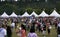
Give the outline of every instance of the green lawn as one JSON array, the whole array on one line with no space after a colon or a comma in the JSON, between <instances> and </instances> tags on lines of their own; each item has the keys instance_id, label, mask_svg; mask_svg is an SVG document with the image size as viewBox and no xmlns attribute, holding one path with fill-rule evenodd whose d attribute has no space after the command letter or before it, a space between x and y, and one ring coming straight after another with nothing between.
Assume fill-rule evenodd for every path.
<instances>
[{"instance_id":1,"label":"green lawn","mask_svg":"<svg viewBox=\"0 0 60 37\"><path fill-rule=\"evenodd\" d=\"M54 25L51 30L51 34L49 36L46 30L46 37L57 37L57 33L55 27L54 29ZM38 36L39 37L43 37L42 33L37 31L36 32ZM18 37L15 32L14 30L12 37ZM27 33L29 32L28 30Z\"/></svg>"}]
</instances>

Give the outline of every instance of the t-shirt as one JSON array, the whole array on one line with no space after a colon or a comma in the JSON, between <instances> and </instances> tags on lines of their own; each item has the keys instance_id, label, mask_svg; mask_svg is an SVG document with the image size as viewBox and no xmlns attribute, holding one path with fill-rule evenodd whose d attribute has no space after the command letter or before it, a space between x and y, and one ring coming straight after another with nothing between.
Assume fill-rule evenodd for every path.
<instances>
[{"instance_id":1,"label":"t-shirt","mask_svg":"<svg viewBox=\"0 0 60 37\"><path fill-rule=\"evenodd\" d=\"M46 31L46 25L43 25L43 30Z\"/></svg>"},{"instance_id":2,"label":"t-shirt","mask_svg":"<svg viewBox=\"0 0 60 37\"><path fill-rule=\"evenodd\" d=\"M58 27L60 27L60 23L59 22Z\"/></svg>"},{"instance_id":3,"label":"t-shirt","mask_svg":"<svg viewBox=\"0 0 60 37\"><path fill-rule=\"evenodd\" d=\"M11 27L15 27L15 23L13 23L12 22Z\"/></svg>"},{"instance_id":4,"label":"t-shirt","mask_svg":"<svg viewBox=\"0 0 60 37\"><path fill-rule=\"evenodd\" d=\"M26 31L25 30L21 30L21 37L26 37Z\"/></svg>"},{"instance_id":5,"label":"t-shirt","mask_svg":"<svg viewBox=\"0 0 60 37\"><path fill-rule=\"evenodd\" d=\"M35 33L28 33L28 37L37 37L37 34Z\"/></svg>"},{"instance_id":6,"label":"t-shirt","mask_svg":"<svg viewBox=\"0 0 60 37\"><path fill-rule=\"evenodd\" d=\"M5 37L7 34L7 33L6 29L2 28L0 28L0 35L1 37Z\"/></svg>"},{"instance_id":7,"label":"t-shirt","mask_svg":"<svg viewBox=\"0 0 60 37\"><path fill-rule=\"evenodd\" d=\"M57 36L60 37L60 35Z\"/></svg>"}]
</instances>

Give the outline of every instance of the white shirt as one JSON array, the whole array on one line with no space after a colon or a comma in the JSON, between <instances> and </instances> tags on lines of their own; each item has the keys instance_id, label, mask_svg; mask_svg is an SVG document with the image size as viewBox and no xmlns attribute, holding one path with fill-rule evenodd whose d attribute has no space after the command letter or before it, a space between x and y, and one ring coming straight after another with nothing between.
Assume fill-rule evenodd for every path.
<instances>
[{"instance_id":1,"label":"white shirt","mask_svg":"<svg viewBox=\"0 0 60 37\"><path fill-rule=\"evenodd\" d=\"M18 28L21 30L21 27Z\"/></svg>"},{"instance_id":2,"label":"white shirt","mask_svg":"<svg viewBox=\"0 0 60 37\"><path fill-rule=\"evenodd\" d=\"M28 33L28 37L38 37L36 33Z\"/></svg>"},{"instance_id":3,"label":"white shirt","mask_svg":"<svg viewBox=\"0 0 60 37\"><path fill-rule=\"evenodd\" d=\"M14 27L15 27L15 23L12 23L11 26Z\"/></svg>"},{"instance_id":4,"label":"white shirt","mask_svg":"<svg viewBox=\"0 0 60 37\"><path fill-rule=\"evenodd\" d=\"M4 37L8 34L7 33L6 29L2 28L0 28L0 37Z\"/></svg>"},{"instance_id":5,"label":"white shirt","mask_svg":"<svg viewBox=\"0 0 60 37\"><path fill-rule=\"evenodd\" d=\"M60 37L60 35L57 36Z\"/></svg>"},{"instance_id":6,"label":"white shirt","mask_svg":"<svg viewBox=\"0 0 60 37\"><path fill-rule=\"evenodd\" d=\"M59 22L58 27L60 27L60 23Z\"/></svg>"}]
</instances>

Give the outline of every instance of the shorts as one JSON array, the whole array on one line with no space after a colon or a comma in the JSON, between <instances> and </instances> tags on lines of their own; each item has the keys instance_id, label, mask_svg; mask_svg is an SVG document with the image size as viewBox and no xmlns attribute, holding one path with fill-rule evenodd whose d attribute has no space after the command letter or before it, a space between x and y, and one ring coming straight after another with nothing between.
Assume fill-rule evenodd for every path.
<instances>
[{"instance_id":1,"label":"shorts","mask_svg":"<svg viewBox=\"0 0 60 37\"><path fill-rule=\"evenodd\" d=\"M50 34L50 29L48 29L48 34Z\"/></svg>"},{"instance_id":2,"label":"shorts","mask_svg":"<svg viewBox=\"0 0 60 37\"><path fill-rule=\"evenodd\" d=\"M60 37L59 33L58 36L59 37Z\"/></svg>"},{"instance_id":3,"label":"shorts","mask_svg":"<svg viewBox=\"0 0 60 37\"><path fill-rule=\"evenodd\" d=\"M43 35L47 34L46 33L46 31L43 31Z\"/></svg>"}]
</instances>

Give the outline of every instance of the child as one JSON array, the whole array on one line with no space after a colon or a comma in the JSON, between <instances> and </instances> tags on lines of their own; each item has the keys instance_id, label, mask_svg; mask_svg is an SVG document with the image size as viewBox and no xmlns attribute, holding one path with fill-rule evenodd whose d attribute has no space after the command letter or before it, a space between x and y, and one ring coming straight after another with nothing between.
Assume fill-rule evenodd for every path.
<instances>
[{"instance_id":1,"label":"child","mask_svg":"<svg viewBox=\"0 0 60 37\"><path fill-rule=\"evenodd\" d=\"M24 25L22 23L21 28L21 37L26 37L26 30Z\"/></svg>"}]
</instances>

